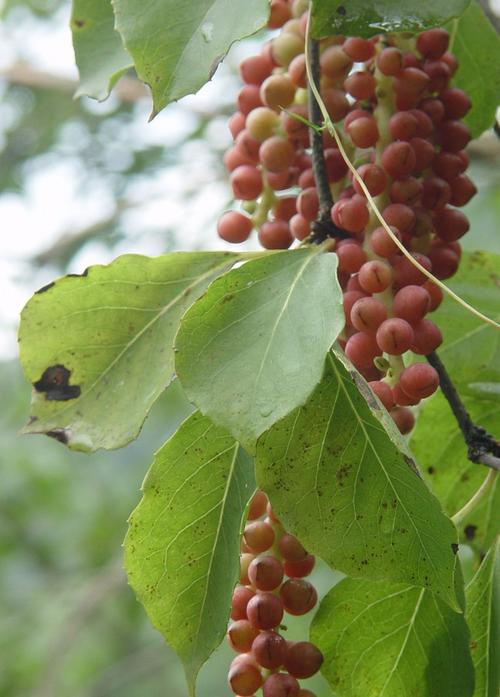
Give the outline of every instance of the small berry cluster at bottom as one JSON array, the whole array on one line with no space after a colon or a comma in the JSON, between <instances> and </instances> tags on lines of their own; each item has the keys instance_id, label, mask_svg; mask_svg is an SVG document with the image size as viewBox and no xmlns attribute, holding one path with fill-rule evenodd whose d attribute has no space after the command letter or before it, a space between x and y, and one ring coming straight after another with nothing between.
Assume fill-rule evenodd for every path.
<instances>
[{"instance_id":1,"label":"small berry cluster at bottom","mask_svg":"<svg viewBox=\"0 0 500 697\"><path fill-rule=\"evenodd\" d=\"M232 661L228 675L229 686L238 697L252 697L261 687L263 697L316 697L313 692L300 686L299 680L309 678L319 670L323 661L323 655L315 645L307 641L289 642L280 631L285 629L282 623L285 613L296 616L303 615L313 609L317 602L317 594L313 585L304 578L312 572L316 558L307 552L297 538L285 531L273 512L265 493L258 490L251 501L241 547L240 568L240 582L234 590L231 609L231 622L227 634L230 645L239 655Z\"/></svg>"}]
</instances>

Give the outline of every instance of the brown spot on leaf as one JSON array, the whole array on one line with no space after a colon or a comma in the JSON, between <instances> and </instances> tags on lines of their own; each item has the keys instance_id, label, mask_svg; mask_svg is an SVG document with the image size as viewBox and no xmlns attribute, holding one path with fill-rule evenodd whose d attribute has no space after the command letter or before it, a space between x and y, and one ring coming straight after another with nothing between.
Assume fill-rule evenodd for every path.
<instances>
[{"instance_id":1,"label":"brown spot on leaf","mask_svg":"<svg viewBox=\"0 0 500 697\"><path fill-rule=\"evenodd\" d=\"M338 12L336 13L344 17L346 14L346 9L343 5L339 5L336 11Z\"/></svg>"},{"instance_id":2,"label":"brown spot on leaf","mask_svg":"<svg viewBox=\"0 0 500 697\"><path fill-rule=\"evenodd\" d=\"M82 28L86 25L86 20L82 19L75 19L77 18L73 19L73 25L77 28L81 29Z\"/></svg>"},{"instance_id":3,"label":"brown spot on leaf","mask_svg":"<svg viewBox=\"0 0 500 697\"><path fill-rule=\"evenodd\" d=\"M70 385L69 381L71 373L65 366L58 364L49 367L44 371L40 379L33 384L34 388L39 392L45 392L45 399L50 401L54 400L59 401L64 401L76 398L80 396L81 392L80 386L76 385Z\"/></svg>"}]
</instances>

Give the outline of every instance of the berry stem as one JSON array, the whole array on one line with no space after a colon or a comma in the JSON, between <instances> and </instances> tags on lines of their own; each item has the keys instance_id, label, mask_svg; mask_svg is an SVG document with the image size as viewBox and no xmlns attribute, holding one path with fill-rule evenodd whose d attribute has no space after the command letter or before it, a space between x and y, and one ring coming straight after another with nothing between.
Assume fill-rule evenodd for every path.
<instances>
[{"instance_id":1,"label":"berry stem","mask_svg":"<svg viewBox=\"0 0 500 697\"><path fill-rule=\"evenodd\" d=\"M452 520L457 528L471 512L472 513L490 490L496 479L498 471L491 469L479 488L470 499L457 513L452 516Z\"/></svg>"},{"instance_id":2,"label":"berry stem","mask_svg":"<svg viewBox=\"0 0 500 697\"><path fill-rule=\"evenodd\" d=\"M276 202L276 196L272 188L265 181L265 183L262 195L252 216L252 224L258 229L267 219L269 211Z\"/></svg>"}]
</instances>

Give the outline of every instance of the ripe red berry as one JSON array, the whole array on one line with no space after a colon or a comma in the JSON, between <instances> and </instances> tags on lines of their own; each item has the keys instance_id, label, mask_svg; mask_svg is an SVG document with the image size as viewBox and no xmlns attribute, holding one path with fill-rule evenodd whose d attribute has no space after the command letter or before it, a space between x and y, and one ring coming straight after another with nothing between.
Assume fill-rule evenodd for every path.
<instances>
[{"instance_id":1,"label":"ripe red berry","mask_svg":"<svg viewBox=\"0 0 500 697\"><path fill-rule=\"evenodd\" d=\"M252 551L256 554L258 554L266 551L274 544L275 534L272 527L264 521L255 520L246 524L243 538L245 542Z\"/></svg>"},{"instance_id":2,"label":"ripe red berry","mask_svg":"<svg viewBox=\"0 0 500 697\"><path fill-rule=\"evenodd\" d=\"M262 631L255 639L252 645L252 652L257 662L264 668L273 670L283 665L287 651L287 643L283 636L273 631Z\"/></svg>"},{"instance_id":3,"label":"ripe red berry","mask_svg":"<svg viewBox=\"0 0 500 697\"><path fill-rule=\"evenodd\" d=\"M260 556L252 560L248 568L248 577L251 584L259 590L270 591L276 589L282 582L284 573L282 564L273 556Z\"/></svg>"},{"instance_id":4,"label":"ripe red berry","mask_svg":"<svg viewBox=\"0 0 500 697\"><path fill-rule=\"evenodd\" d=\"M280 590L280 594L285 610L290 614L299 616L307 613L313 608L317 601L317 594L313 585L301 578L289 578L282 586Z\"/></svg>"},{"instance_id":5,"label":"ripe red berry","mask_svg":"<svg viewBox=\"0 0 500 697\"><path fill-rule=\"evenodd\" d=\"M250 600L247 605L247 617L252 626L258 629L265 630L273 629L279 625L283 617L283 603L279 596L275 595L271 592L263 592L256 593Z\"/></svg>"},{"instance_id":6,"label":"ripe red berry","mask_svg":"<svg viewBox=\"0 0 500 697\"><path fill-rule=\"evenodd\" d=\"M249 652L255 639L260 631L256 629L245 619L235 621L231 624L228 630L228 639L230 644L234 650L243 653Z\"/></svg>"},{"instance_id":7,"label":"ripe red berry","mask_svg":"<svg viewBox=\"0 0 500 697\"><path fill-rule=\"evenodd\" d=\"M323 662L323 656L321 652L315 645L310 642L304 641L289 644L285 660L285 666L290 674L299 679L303 679L308 678L318 672Z\"/></svg>"},{"instance_id":8,"label":"ripe red berry","mask_svg":"<svg viewBox=\"0 0 500 697\"><path fill-rule=\"evenodd\" d=\"M404 435L411 431L415 423L415 418L411 410L405 407L397 407L391 410L390 414L400 432Z\"/></svg>"},{"instance_id":9,"label":"ripe red berry","mask_svg":"<svg viewBox=\"0 0 500 697\"><path fill-rule=\"evenodd\" d=\"M399 318L391 318L382 323L378 329L376 334L376 338L378 345L382 351L392 355L400 355L406 352L410 347L414 338L414 332L410 324L404 320Z\"/></svg>"},{"instance_id":10,"label":"ripe red berry","mask_svg":"<svg viewBox=\"0 0 500 697\"><path fill-rule=\"evenodd\" d=\"M228 673L228 682L231 689L234 693L240 697L250 697L262 686L263 680L262 676L252 656L244 654L234 659Z\"/></svg>"},{"instance_id":11,"label":"ripe red berry","mask_svg":"<svg viewBox=\"0 0 500 697\"><path fill-rule=\"evenodd\" d=\"M424 363L415 363L404 369L401 374L399 383L402 389L411 397L421 399L432 395L436 390L439 385L439 376L435 369L431 366Z\"/></svg>"},{"instance_id":12,"label":"ripe red berry","mask_svg":"<svg viewBox=\"0 0 500 697\"><path fill-rule=\"evenodd\" d=\"M284 567L285 575L291 578L303 578L309 575L313 570L315 563L315 557L308 553L307 556L300 560L296 561L284 561Z\"/></svg>"},{"instance_id":13,"label":"ripe red berry","mask_svg":"<svg viewBox=\"0 0 500 697\"><path fill-rule=\"evenodd\" d=\"M263 686L262 691L263 697L298 697L300 692L300 686L296 678L286 673L274 673L268 677Z\"/></svg>"}]
</instances>

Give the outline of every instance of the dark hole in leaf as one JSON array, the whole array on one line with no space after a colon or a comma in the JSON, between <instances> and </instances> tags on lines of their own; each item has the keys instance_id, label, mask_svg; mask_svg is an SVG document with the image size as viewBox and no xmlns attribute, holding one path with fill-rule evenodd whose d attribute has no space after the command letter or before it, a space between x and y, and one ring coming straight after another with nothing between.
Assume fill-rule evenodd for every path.
<instances>
[{"instance_id":1,"label":"dark hole in leaf","mask_svg":"<svg viewBox=\"0 0 500 697\"><path fill-rule=\"evenodd\" d=\"M451 548L454 554L457 554L459 547L459 545L455 543L451 543Z\"/></svg>"},{"instance_id":2,"label":"dark hole in leaf","mask_svg":"<svg viewBox=\"0 0 500 697\"><path fill-rule=\"evenodd\" d=\"M435 472L435 468L433 466L429 466L427 470L429 475L431 475Z\"/></svg>"},{"instance_id":3,"label":"dark hole in leaf","mask_svg":"<svg viewBox=\"0 0 500 697\"><path fill-rule=\"evenodd\" d=\"M344 17L346 14L346 9L343 5L339 5L336 11L338 12L336 13Z\"/></svg>"},{"instance_id":4,"label":"dark hole in leaf","mask_svg":"<svg viewBox=\"0 0 500 697\"><path fill-rule=\"evenodd\" d=\"M66 446L69 440L68 435L68 431L65 429L55 429L50 431L45 434L48 436L55 439Z\"/></svg>"},{"instance_id":5,"label":"dark hole in leaf","mask_svg":"<svg viewBox=\"0 0 500 697\"><path fill-rule=\"evenodd\" d=\"M477 526L472 524L468 524L470 525L465 526L464 531L465 536L467 540L472 540L474 539L476 534Z\"/></svg>"},{"instance_id":6,"label":"dark hole in leaf","mask_svg":"<svg viewBox=\"0 0 500 697\"><path fill-rule=\"evenodd\" d=\"M65 366L58 364L46 369L39 380L33 384L34 388L39 392L46 392L45 399L63 401L76 398L80 396L81 392L80 386L76 385L69 385L69 380L71 373Z\"/></svg>"}]
</instances>

